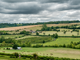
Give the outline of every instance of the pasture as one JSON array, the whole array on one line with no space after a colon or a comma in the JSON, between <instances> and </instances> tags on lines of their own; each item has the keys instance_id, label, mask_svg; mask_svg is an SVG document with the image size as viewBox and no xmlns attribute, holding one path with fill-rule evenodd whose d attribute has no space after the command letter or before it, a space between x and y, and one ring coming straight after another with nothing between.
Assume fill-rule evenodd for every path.
<instances>
[{"instance_id":1,"label":"pasture","mask_svg":"<svg viewBox=\"0 0 80 60\"><path fill-rule=\"evenodd\" d=\"M54 41L48 42L43 44L46 45L55 45L56 44L61 45L65 44L66 45L71 43L72 42L79 42L80 40L80 38L59 38ZM54 40L54 39L53 38L53 40Z\"/></svg>"},{"instance_id":2,"label":"pasture","mask_svg":"<svg viewBox=\"0 0 80 60\"><path fill-rule=\"evenodd\" d=\"M45 48L47 47L38 48L24 47L23 46L22 50L5 50L2 48L0 49L0 53L1 52L5 51L5 53L12 53L17 52L21 54L28 55L33 55L31 54L36 53L40 56L47 56L60 57L72 58L77 59L75 58L80 59L80 50L79 49L75 49L65 48L54 48L50 47L52 48L49 47ZM4 48L5 48L5 47L4 46Z\"/></svg>"}]
</instances>

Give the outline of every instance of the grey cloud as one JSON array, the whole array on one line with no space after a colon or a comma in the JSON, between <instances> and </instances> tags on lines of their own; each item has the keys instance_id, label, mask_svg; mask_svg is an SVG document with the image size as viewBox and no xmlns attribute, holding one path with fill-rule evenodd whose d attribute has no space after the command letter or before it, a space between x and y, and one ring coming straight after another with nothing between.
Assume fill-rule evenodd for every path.
<instances>
[{"instance_id":1,"label":"grey cloud","mask_svg":"<svg viewBox=\"0 0 80 60\"><path fill-rule=\"evenodd\" d=\"M70 0L40 0L41 2L46 3L65 3L69 1Z\"/></svg>"},{"instance_id":2,"label":"grey cloud","mask_svg":"<svg viewBox=\"0 0 80 60\"><path fill-rule=\"evenodd\" d=\"M80 0L70 0L70 5L79 5L80 4Z\"/></svg>"},{"instance_id":3,"label":"grey cloud","mask_svg":"<svg viewBox=\"0 0 80 60\"><path fill-rule=\"evenodd\" d=\"M80 10L80 6L72 6L70 5L66 7L62 7L58 8L59 11L70 10Z\"/></svg>"},{"instance_id":4,"label":"grey cloud","mask_svg":"<svg viewBox=\"0 0 80 60\"><path fill-rule=\"evenodd\" d=\"M26 3L28 4L24 3L26 4L23 3L21 4L11 4L11 6L7 5L4 7L2 7L2 11L0 11L1 13L8 14L35 14L39 13L39 12L44 10L44 7L41 7L43 6L37 3ZM7 6L8 6L8 7L7 8Z\"/></svg>"},{"instance_id":5,"label":"grey cloud","mask_svg":"<svg viewBox=\"0 0 80 60\"><path fill-rule=\"evenodd\" d=\"M37 1L35 2L47 3L62 3L70 1L68 0L1 0L4 2L12 3L25 2L32 2L35 1L33 2Z\"/></svg>"},{"instance_id":6,"label":"grey cloud","mask_svg":"<svg viewBox=\"0 0 80 60\"><path fill-rule=\"evenodd\" d=\"M34 1L36 0L2 0L3 2L14 3L23 2L27 2Z\"/></svg>"},{"instance_id":7,"label":"grey cloud","mask_svg":"<svg viewBox=\"0 0 80 60\"><path fill-rule=\"evenodd\" d=\"M64 5L60 7L57 9L55 9L60 11L69 10L80 10L80 0L69 0L68 3L65 3L68 5L64 6Z\"/></svg>"},{"instance_id":8,"label":"grey cloud","mask_svg":"<svg viewBox=\"0 0 80 60\"><path fill-rule=\"evenodd\" d=\"M79 17L80 16L80 12L78 11L77 13L77 11L71 14L66 15L69 17Z\"/></svg>"}]
</instances>

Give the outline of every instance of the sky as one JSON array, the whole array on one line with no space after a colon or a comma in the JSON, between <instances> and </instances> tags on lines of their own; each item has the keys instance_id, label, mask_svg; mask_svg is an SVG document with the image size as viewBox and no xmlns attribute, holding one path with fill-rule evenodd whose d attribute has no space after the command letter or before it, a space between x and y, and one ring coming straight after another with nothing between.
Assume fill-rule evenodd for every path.
<instances>
[{"instance_id":1,"label":"sky","mask_svg":"<svg viewBox=\"0 0 80 60\"><path fill-rule=\"evenodd\" d=\"M73 20L80 20L80 0L0 0L0 23L30 23L43 22L54 21L58 21Z\"/></svg>"}]
</instances>

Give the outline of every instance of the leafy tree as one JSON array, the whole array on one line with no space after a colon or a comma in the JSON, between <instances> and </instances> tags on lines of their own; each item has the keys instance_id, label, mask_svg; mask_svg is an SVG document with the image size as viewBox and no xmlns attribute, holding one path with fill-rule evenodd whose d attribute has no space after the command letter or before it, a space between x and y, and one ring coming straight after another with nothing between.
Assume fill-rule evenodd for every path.
<instances>
[{"instance_id":1,"label":"leafy tree","mask_svg":"<svg viewBox=\"0 0 80 60\"><path fill-rule=\"evenodd\" d=\"M16 44L14 44L13 47L13 49L17 49L18 45Z\"/></svg>"},{"instance_id":2,"label":"leafy tree","mask_svg":"<svg viewBox=\"0 0 80 60\"><path fill-rule=\"evenodd\" d=\"M45 35L45 33L42 34Z\"/></svg>"},{"instance_id":3,"label":"leafy tree","mask_svg":"<svg viewBox=\"0 0 80 60\"><path fill-rule=\"evenodd\" d=\"M36 31L36 35L39 35L38 31L37 33Z\"/></svg>"},{"instance_id":4,"label":"leafy tree","mask_svg":"<svg viewBox=\"0 0 80 60\"><path fill-rule=\"evenodd\" d=\"M66 34L66 31L64 31L64 34Z\"/></svg>"},{"instance_id":5,"label":"leafy tree","mask_svg":"<svg viewBox=\"0 0 80 60\"><path fill-rule=\"evenodd\" d=\"M26 31L24 30L19 33L21 34L26 34Z\"/></svg>"},{"instance_id":6,"label":"leafy tree","mask_svg":"<svg viewBox=\"0 0 80 60\"><path fill-rule=\"evenodd\" d=\"M12 54L17 58L19 57L19 54L17 53Z\"/></svg>"},{"instance_id":7,"label":"leafy tree","mask_svg":"<svg viewBox=\"0 0 80 60\"><path fill-rule=\"evenodd\" d=\"M56 33L54 37L54 38L58 38L58 34Z\"/></svg>"},{"instance_id":8,"label":"leafy tree","mask_svg":"<svg viewBox=\"0 0 80 60\"><path fill-rule=\"evenodd\" d=\"M20 34L30 35L31 33L28 31L23 30L23 31L20 32Z\"/></svg>"},{"instance_id":9,"label":"leafy tree","mask_svg":"<svg viewBox=\"0 0 80 60\"><path fill-rule=\"evenodd\" d=\"M45 43L45 40L43 40L43 43Z\"/></svg>"},{"instance_id":10,"label":"leafy tree","mask_svg":"<svg viewBox=\"0 0 80 60\"><path fill-rule=\"evenodd\" d=\"M56 33L51 36L54 38L58 38L58 34Z\"/></svg>"},{"instance_id":11,"label":"leafy tree","mask_svg":"<svg viewBox=\"0 0 80 60\"><path fill-rule=\"evenodd\" d=\"M50 36L50 34L47 35Z\"/></svg>"},{"instance_id":12,"label":"leafy tree","mask_svg":"<svg viewBox=\"0 0 80 60\"><path fill-rule=\"evenodd\" d=\"M26 35L30 35L30 32L28 31L26 31Z\"/></svg>"}]
</instances>

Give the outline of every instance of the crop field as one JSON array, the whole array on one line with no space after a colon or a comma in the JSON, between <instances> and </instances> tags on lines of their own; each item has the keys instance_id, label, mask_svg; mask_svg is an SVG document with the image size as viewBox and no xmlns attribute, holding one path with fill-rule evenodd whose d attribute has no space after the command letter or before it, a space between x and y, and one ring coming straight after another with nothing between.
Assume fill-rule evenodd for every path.
<instances>
[{"instance_id":1,"label":"crop field","mask_svg":"<svg viewBox=\"0 0 80 60\"><path fill-rule=\"evenodd\" d=\"M31 26L26 26L14 27L2 28L0 28L0 30L5 30L9 31L13 30L24 29L25 27L25 29L34 27L38 26L42 26L40 25L29 25Z\"/></svg>"},{"instance_id":2,"label":"crop field","mask_svg":"<svg viewBox=\"0 0 80 60\"><path fill-rule=\"evenodd\" d=\"M22 54L29 55L33 55L31 54L36 53L40 56L48 56L61 57L72 58L77 59L75 58L80 59L80 50L79 49L75 49L65 48L49 48L51 47L45 48L47 47L41 48L33 48L29 47L25 47L23 48L21 49L23 50L5 50L2 48L1 47L0 52L11 53L17 52Z\"/></svg>"},{"instance_id":3,"label":"crop field","mask_svg":"<svg viewBox=\"0 0 80 60\"><path fill-rule=\"evenodd\" d=\"M59 44L57 45L69 44L72 42L79 42L80 40L80 38L59 38L54 41L48 42L43 45L52 45ZM53 40L54 40L54 39L53 38Z\"/></svg>"}]
</instances>

